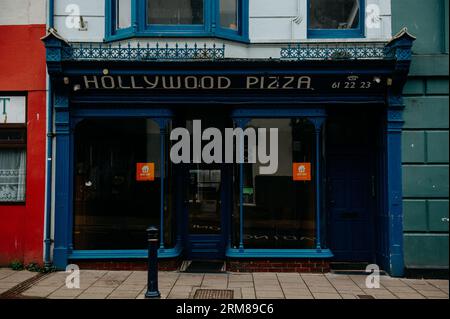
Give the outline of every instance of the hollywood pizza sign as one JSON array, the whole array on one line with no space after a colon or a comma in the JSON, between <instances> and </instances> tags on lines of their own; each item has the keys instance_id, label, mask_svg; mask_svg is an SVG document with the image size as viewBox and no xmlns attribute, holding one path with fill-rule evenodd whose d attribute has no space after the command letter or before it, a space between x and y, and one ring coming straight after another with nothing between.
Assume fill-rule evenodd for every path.
<instances>
[{"instance_id":1,"label":"hollywood pizza sign","mask_svg":"<svg viewBox=\"0 0 450 319\"><path fill-rule=\"evenodd\" d=\"M116 75L108 74L109 71L102 75L85 75L71 79L65 78L66 84L73 83L75 91L84 90L121 90L130 91L134 90L167 92L172 91L213 91L217 92L230 91L254 91L281 92L285 93L292 92L312 93L317 94L322 92L333 93L343 93L352 91L367 92L384 92L386 87L387 79L382 77L367 75L297 75L281 74L275 75L269 74L247 75L243 74L181 75L165 75L161 74L141 75Z\"/></svg>"},{"instance_id":2,"label":"hollywood pizza sign","mask_svg":"<svg viewBox=\"0 0 450 319\"><path fill-rule=\"evenodd\" d=\"M84 89L88 90L92 89L111 90L117 89L128 90L206 90L217 90L240 89L249 90L253 89L266 90L315 90L312 86L312 78L308 76L242 76L204 75L206 76L190 75L139 75L123 76L117 75L89 76L85 75L82 81Z\"/></svg>"}]
</instances>

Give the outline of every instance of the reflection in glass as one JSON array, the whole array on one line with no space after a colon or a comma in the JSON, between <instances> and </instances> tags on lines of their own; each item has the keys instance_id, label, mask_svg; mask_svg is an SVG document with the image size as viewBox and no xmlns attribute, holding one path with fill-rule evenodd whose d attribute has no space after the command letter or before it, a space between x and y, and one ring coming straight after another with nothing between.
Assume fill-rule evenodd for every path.
<instances>
[{"instance_id":1,"label":"reflection in glass","mask_svg":"<svg viewBox=\"0 0 450 319\"><path fill-rule=\"evenodd\" d=\"M359 22L360 10L360 0L310 0L309 29L353 29L358 28L360 21Z\"/></svg>"},{"instance_id":2,"label":"reflection in glass","mask_svg":"<svg viewBox=\"0 0 450 319\"><path fill-rule=\"evenodd\" d=\"M116 0L116 15L117 19L116 24L117 29L123 29L131 27L131 0Z\"/></svg>"},{"instance_id":3,"label":"reflection in glass","mask_svg":"<svg viewBox=\"0 0 450 319\"><path fill-rule=\"evenodd\" d=\"M238 0L220 0L220 22L222 27L234 30L238 30Z\"/></svg>"},{"instance_id":4,"label":"reflection in glass","mask_svg":"<svg viewBox=\"0 0 450 319\"><path fill-rule=\"evenodd\" d=\"M191 169L189 172L189 180L187 200L189 216L190 234L220 234L221 230L221 170L197 169Z\"/></svg>"},{"instance_id":5,"label":"reflection in glass","mask_svg":"<svg viewBox=\"0 0 450 319\"><path fill-rule=\"evenodd\" d=\"M198 25L204 23L204 5L203 0L147 0L147 23L150 24L175 25Z\"/></svg>"},{"instance_id":6,"label":"reflection in glass","mask_svg":"<svg viewBox=\"0 0 450 319\"><path fill-rule=\"evenodd\" d=\"M140 119L122 120L85 120L77 126L75 134L75 148L76 156L75 160L74 193L74 234L73 238L74 248L79 250L106 249L146 249L146 228L150 225L160 226L160 189L161 185L160 158L160 129L158 124L152 120ZM155 182L136 182L136 163L155 163ZM169 242L166 246L174 244Z\"/></svg>"},{"instance_id":7,"label":"reflection in glass","mask_svg":"<svg viewBox=\"0 0 450 319\"><path fill-rule=\"evenodd\" d=\"M277 173L273 175L259 175L259 164L244 164L243 186L244 236L244 248L291 249L310 249L315 247L315 203L314 164L315 145L313 124L304 119L254 119L247 125L256 128L278 128L279 140L279 167ZM313 170L313 176L312 181L293 182L292 169L294 162L308 162L312 164ZM236 225L238 214L234 214L234 225ZM236 235L233 235L233 243L236 244ZM238 227L234 226L234 232L238 231Z\"/></svg>"}]
</instances>

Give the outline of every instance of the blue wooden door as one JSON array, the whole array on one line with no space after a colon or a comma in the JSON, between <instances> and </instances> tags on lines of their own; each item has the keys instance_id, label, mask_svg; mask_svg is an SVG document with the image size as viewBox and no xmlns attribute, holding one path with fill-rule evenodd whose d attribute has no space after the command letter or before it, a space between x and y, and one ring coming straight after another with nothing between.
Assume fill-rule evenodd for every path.
<instances>
[{"instance_id":1,"label":"blue wooden door","mask_svg":"<svg viewBox=\"0 0 450 319\"><path fill-rule=\"evenodd\" d=\"M369 262L373 259L372 240L372 227L371 223L372 217L371 205L372 187L370 171L370 164L365 154L333 154L328 157L328 203L329 225L329 240L330 246L336 259L340 261L350 261Z\"/></svg>"},{"instance_id":2,"label":"blue wooden door","mask_svg":"<svg viewBox=\"0 0 450 319\"><path fill-rule=\"evenodd\" d=\"M185 209L187 221L187 233L186 250L187 258L193 260L216 260L225 258L225 236L226 230L225 219L227 207L227 177L222 166L200 164L202 165L189 165L185 171L185 195Z\"/></svg>"}]
</instances>

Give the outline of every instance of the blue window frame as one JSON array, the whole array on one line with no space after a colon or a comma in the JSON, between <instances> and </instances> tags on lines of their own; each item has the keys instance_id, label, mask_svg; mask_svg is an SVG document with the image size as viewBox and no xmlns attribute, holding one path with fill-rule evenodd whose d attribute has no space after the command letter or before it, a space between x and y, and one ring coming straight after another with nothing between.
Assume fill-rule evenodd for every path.
<instances>
[{"instance_id":1,"label":"blue window frame","mask_svg":"<svg viewBox=\"0 0 450 319\"><path fill-rule=\"evenodd\" d=\"M248 12L249 0L203 0L203 15L202 19L196 19L204 23L195 23L189 24L185 23L186 19L179 19L166 24L160 23L150 23L149 14L149 2L154 0L106 0L106 32L105 41L112 41L136 37L215 37L244 42L249 42L248 37L248 26L249 16ZM131 19L129 27L122 28L118 27L119 1L130 2L131 8Z\"/></svg>"},{"instance_id":2,"label":"blue window frame","mask_svg":"<svg viewBox=\"0 0 450 319\"><path fill-rule=\"evenodd\" d=\"M365 0L308 0L308 38L363 38L365 35Z\"/></svg>"}]
</instances>

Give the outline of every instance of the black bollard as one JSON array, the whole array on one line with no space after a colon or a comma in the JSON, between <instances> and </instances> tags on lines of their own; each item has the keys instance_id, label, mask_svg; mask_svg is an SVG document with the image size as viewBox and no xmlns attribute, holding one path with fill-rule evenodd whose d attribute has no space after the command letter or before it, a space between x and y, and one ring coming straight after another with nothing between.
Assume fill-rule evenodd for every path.
<instances>
[{"instance_id":1,"label":"black bollard","mask_svg":"<svg viewBox=\"0 0 450 319\"><path fill-rule=\"evenodd\" d=\"M158 289L158 258L157 260L158 244L159 240L158 239L159 229L151 225L147 230L148 240L148 286L147 291L144 298L160 298L160 293Z\"/></svg>"}]
</instances>

